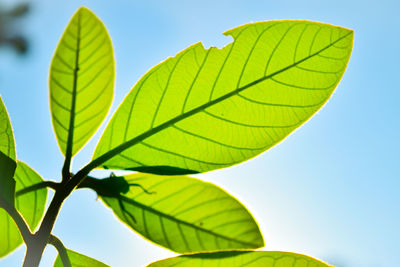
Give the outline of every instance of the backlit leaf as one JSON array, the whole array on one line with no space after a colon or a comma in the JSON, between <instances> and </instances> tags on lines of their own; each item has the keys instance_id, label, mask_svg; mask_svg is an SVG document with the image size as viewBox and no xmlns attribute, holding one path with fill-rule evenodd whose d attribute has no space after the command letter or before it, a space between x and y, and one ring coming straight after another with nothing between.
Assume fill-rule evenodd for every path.
<instances>
[{"instance_id":1,"label":"backlit leaf","mask_svg":"<svg viewBox=\"0 0 400 267\"><path fill-rule=\"evenodd\" d=\"M200 42L188 48L151 69L132 89L111 120L96 149L94 156L96 166L112 169L145 170L152 173L177 174L203 172L226 167L245 161L265 151L278 143L306 121L323 106L335 89L344 72L352 50L353 32L347 29L319 23L304 21L274 21L248 24L226 32L225 35L233 37L234 41L221 49L213 47L205 49Z\"/></svg>"},{"instance_id":2,"label":"backlit leaf","mask_svg":"<svg viewBox=\"0 0 400 267\"><path fill-rule=\"evenodd\" d=\"M0 199L4 201L9 205L14 206L15 186L15 181L13 178L16 166L15 158L16 158L15 146L12 128L7 111L0 96Z\"/></svg>"},{"instance_id":3,"label":"backlit leaf","mask_svg":"<svg viewBox=\"0 0 400 267\"><path fill-rule=\"evenodd\" d=\"M93 135L104 119L112 103L114 83L114 59L111 41L104 25L92 12L85 8L80 8L73 17L66 29L58 45L51 64L50 73L50 103L53 125L61 151L66 155L69 147L71 156L76 154Z\"/></svg>"},{"instance_id":4,"label":"backlit leaf","mask_svg":"<svg viewBox=\"0 0 400 267\"><path fill-rule=\"evenodd\" d=\"M13 132L9 117L5 106L1 98L0 99L0 152L2 152L7 156L13 160L17 159L16 158L15 146Z\"/></svg>"},{"instance_id":5,"label":"backlit leaf","mask_svg":"<svg viewBox=\"0 0 400 267\"><path fill-rule=\"evenodd\" d=\"M71 265L71 267L109 267L109 266L99 261L84 255L68 249L67 252ZM56 267L62 267L64 266L61 260L60 256L57 256L56 260L53 266Z\"/></svg>"},{"instance_id":6,"label":"backlit leaf","mask_svg":"<svg viewBox=\"0 0 400 267\"><path fill-rule=\"evenodd\" d=\"M256 267L260 266L267 267L329 267L332 266L311 257L299 254L286 252L260 251L232 251L228 252L207 253L180 256L159 261L153 263L147 266L150 267L167 267L171 266L188 267L200 267L204 266L211 267L226 267L239 266Z\"/></svg>"},{"instance_id":7,"label":"backlit leaf","mask_svg":"<svg viewBox=\"0 0 400 267\"><path fill-rule=\"evenodd\" d=\"M223 190L212 184L193 178L181 176L162 176L147 174L135 174L124 177L114 177L103 180L89 179L84 181L83 186L94 189L105 203L113 210L117 217L134 230L155 243L174 251L182 253L191 252L225 250L258 248L264 246L264 242L258 226L253 217L240 202Z\"/></svg>"},{"instance_id":8,"label":"backlit leaf","mask_svg":"<svg viewBox=\"0 0 400 267\"><path fill-rule=\"evenodd\" d=\"M21 213L32 230L37 227L43 215L47 197L47 189L40 189L16 197L15 204L17 210ZM23 243L23 241L18 229L11 217L2 209L0 209L0 257L7 255ZM15 173L14 178L16 182L16 192L32 185L37 184L43 181L41 177L25 163L18 161L17 167Z\"/></svg>"}]
</instances>

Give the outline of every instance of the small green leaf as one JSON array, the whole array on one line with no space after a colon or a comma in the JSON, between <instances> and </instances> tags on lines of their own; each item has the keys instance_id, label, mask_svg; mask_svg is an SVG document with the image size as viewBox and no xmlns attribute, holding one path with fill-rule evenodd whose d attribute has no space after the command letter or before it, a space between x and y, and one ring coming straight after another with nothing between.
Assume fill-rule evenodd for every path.
<instances>
[{"instance_id":1,"label":"small green leaf","mask_svg":"<svg viewBox=\"0 0 400 267\"><path fill-rule=\"evenodd\" d=\"M0 199L8 203L9 205L14 206L15 192L15 181L13 178L16 167L15 158L16 158L14 138L12 128L7 111L0 96Z\"/></svg>"},{"instance_id":2,"label":"small green leaf","mask_svg":"<svg viewBox=\"0 0 400 267\"><path fill-rule=\"evenodd\" d=\"M73 17L66 29L58 45L51 64L50 73L50 103L53 125L59 146L64 155L74 156L93 135L104 119L112 103L115 71L113 51L110 38L104 25L93 13L86 8L80 8Z\"/></svg>"},{"instance_id":3,"label":"small green leaf","mask_svg":"<svg viewBox=\"0 0 400 267\"><path fill-rule=\"evenodd\" d=\"M267 267L331 267L331 266L321 261L308 256L294 253L285 252L263 251L231 251L229 252L206 253L180 256L159 261L153 263L147 266L150 267L166 267L170 266L189 267L203 266L212 267L224 267L241 266L256 267L260 266Z\"/></svg>"},{"instance_id":4,"label":"small green leaf","mask_svg":"<svg viewBox=\"0 0 400 267\"><path fill-rule=\"evenodd\" d=\"M22 215L32 230L36 228L40 222L44 212L47 196L47 189L42 189L30 192L17 197L16 196L15 205L17 209ZM2 209L0 209L0 257L4 257L23 243L23 241L18 229L11 217ZM15 172L14 178L16 182L16 192L32 185L37 184L43 181L41 177L36 172L23 162L19 161Z\"/></svg>"},{"instance_id":5,"label":"small green leaf","mask_svg":"<svg viewBox=\"0 0 400 267\"><path fill-rule=\"evenodd\" d=\"M0 96L0 152L2 152L7 156L13 160L15 161L16 160L16 156L14 139L13 132L9 117L5 106Z\"/></svg>"},{"instance_id":6,"label":"small green leaf","mask_svg":"<svg viewBox=\"0 0 400 267\"><path fill-rule=\"evenodd\" d=\"M69 259L71 263L71 267L109 267L109 266L99 261L84 255L71 250L67 250L67 252ZM62 267L64 266L60 257L61 256L57 256L56 260L54 263L54 267Z\"/></svg>"},{"instance_id":7,"label":"small green leaf","mask_svg":"<svg viewBox=\"0 0 400 267\"><path fill-rule=\"evenodd\" d=\"M226 32L225 35L232 36L235 41L221 49L213 47L205 49L200 42L188 48L151 69L134 87L116 112L106 129L95 151L93 165L110 169L126 169L135 170L143 168L152 173L160 173L160 169L172 175L174 170L185 173L204 172L234 165L249 159L267 150L278 143L305 122L326 103L339 82L344 72L352 50L353 31L343 28L319 23L304 21L274 21L248 24Z\"/></svg>"},{"instance_id":8,"label":"small green leaf","mask_svg":"<svg viewBox=\"0 0 400 267\"><path fill-rule=\"evenodd\" d=\"M249 212L240 202L223 190L213 184L189 177L179 176L160 176L148 174L134 174L126 177L115 177L102 180L91 180L85 181L85 187L89 187L95 190L103 200L125 224L146 238L166 248L179 253L224 250L259 248L265 245L257 223Z\"/></svg>"}]
</instances>

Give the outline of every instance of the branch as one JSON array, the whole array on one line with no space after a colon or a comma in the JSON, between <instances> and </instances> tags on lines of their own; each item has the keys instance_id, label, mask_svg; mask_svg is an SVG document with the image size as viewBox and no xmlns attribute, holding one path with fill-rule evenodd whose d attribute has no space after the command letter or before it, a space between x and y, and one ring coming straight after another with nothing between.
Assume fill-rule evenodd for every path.
<instances>
[{"instance_id":1,"label":"branch","mask_svg":"<svg viewBox=\"0 0 400 267\"><path fill-rule=\"evenodd\" d=\"M43 182L29 186L20 190L16 192L16 197L18 197L27 193L47 187L52 189L56 191L59 186L59 183L51 181L45 181Z\"/></svg>"},{"instance_id":2,"label":"branch","mask_svg":"<svg viewBox=\"0 0 400 267\"><path fill-rule=\"evenodd\" d=\"M60 239L53 235L50 235L48 242L50 244L54 246L58 252L64 267L71 267L71 263L68 256L67 251L67 250L63 244Z\"/></svg>"},{"instance_id":3,"label":"branch","mask_svg":"<svg viewBox=\"0 0 400 267\"><path fill-rule=\"evenodd\" d=\"M24 219L17 209L13 206L12 206L0 198L0 207L5 209L5 211L9 214L16 224L23 238L25 243L28 244L30 241L33 235L30 230L29 227Z\"/></svg>"},{"instance_id":4,"label":"branch","mask_svg":"<svg viewBox=\"0 0 400 267\"><path fill-rule=\"evenodd\" d=\"M60 186L61 189L56 191L43 219L39 230L35 233L34 238L28 245L27 253L23 265L24 267L39 266L40 260L43 253L44 249L48 242L55 222L63 202L72 191L65 191L66 189Z\"/></svg>"}]
</instances>

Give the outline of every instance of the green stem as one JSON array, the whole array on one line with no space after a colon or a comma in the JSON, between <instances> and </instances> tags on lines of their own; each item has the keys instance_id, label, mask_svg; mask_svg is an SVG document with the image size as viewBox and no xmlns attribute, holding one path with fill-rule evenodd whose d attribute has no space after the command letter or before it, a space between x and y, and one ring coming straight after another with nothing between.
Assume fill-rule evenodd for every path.
<instances>
[{"instance_id":1,"label":"green stem","mask_svg":"<svg viewBox=\"0 0 400 267\"><path fill-rule=\"evenodd\" d=\"M30 242L33 236L33 235L30 230L29 227L24 219L17 209L9 204L5 201L3 201L0 197L0 207L5 209L5 211L9 214L16 224L23 238L25 243L26 243Z\"/></svg>"},{"instance_id":2,"label":"green stem","mask_svg":"<svg viewBox=\"0 0 400 267\"><path fill-rule=\"evenodd\" d=\"M31 242L27 243L27 247L28 247L24 262L23 267L35 267L39 265L41 257L48 242L57 217L63 202L68 196L72 191L68 191L65 187L56 192L52 200L44 218L39 229L35 234Z\"/></svg>"},{"instance_id":3,"label":"green stem","mask_svg":"<svg viewBox=\"0 0 400 267\"><path fill-rule=\"evenodd\" d=\"M60 257L64 267L71 267L71 263L68 256L67 251L67 250L63 244L60 239L53 235L51 235L48 242L56 248Z\"/></svg>"},{"instance_id":4,"label":"green stem","mask_svg":"<svg viewBox=\"0 0 400 267\"><path fill-rule=\"evenodd\" d=\"M51 181L46 181L38 183L37 183L22 189L16 192L16 197L26 194L30 192L38 190L43 188L47 188L47 187L52 189L56 191L59 186L59 183Z\"/></svg>"}]
</instances>

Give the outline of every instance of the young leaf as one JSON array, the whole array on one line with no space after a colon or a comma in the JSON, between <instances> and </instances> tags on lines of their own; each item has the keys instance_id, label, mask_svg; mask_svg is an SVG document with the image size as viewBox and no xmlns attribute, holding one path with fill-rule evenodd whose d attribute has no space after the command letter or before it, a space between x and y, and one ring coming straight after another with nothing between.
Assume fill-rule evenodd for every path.
<instances>
[{"instance_id":1,"label":"young leaf","mask_svg":"<svg viewBox=\"0 0 400 267\"><path fill-rule=\"evenodd\" d=\"M314 267L330 267L332 266L311 257L299 254L286 252L262 251L230 251L226 252L206 253L180 256L159 261L153 263L147 266L150 267L166 267L170 266L189 267L203 266L212 267L222 267L241 266L256 267L260 266L267 267Z\"/></svg>"},{"instance_id":2,"label":"young leaf","mask_svg":"<svg viewBox=\"0 0 400 267\"><path fill-rule=\"evenodd\" d=\"M47 189L42 189L34 191L16 197L15 205L17 209L23 216L31 229L35 229L39 223L43 215L47 197ZM22 244L22 239L18 229L9 215L2 209L0 209L0 258L8 254ZM16 192L32 185L37 184L43 181L41 177L36 172L23 162L18 161L14 177L16 184Z\"/></svg>"},{"instance_id":3,"label":"young leaf","mask_svg":"<svg viewBox=\"0 0 400 267\"><path fill-rule=\"evenodd\" d=\"M67 253L72 267L109 267L109 266L99 261L84 255L71 250L67 250ZM64 266L60 257L61 256L57 256L56 261L55 261L53 266L56 267L64 267Z\"/></svg>"},{"instance_id":4,"label":"young leaf","mask_svg":"<svg viewBox=\"0 0 400 267\"><path fill-rule=\"evenodd\" d=\"M114 59L111 41L104 25L92 12L85 8L80 8L73 17L66 29L58 45L51 64L50 73L50 103L53 125L59 146L63 154L71 157L79 151L95 132L105 117L112 103L114 83Z\"/></svg>"},{"instance_id":5,"label":"young leaf","mask_svg":"<svg viewBox=\"0 0 400 267\"><path fill-rule=\"evenodd\" d=\"M108 126L97 147L94 155L96 166L112 169L129 169L134 170L145 168L147 172L168 174L204 172L234 165L249 159L267 150L279 142L301 125L323 106L333 92L344 72L352 50L353 31L347 29L319 23L304 21L273 21L248 24L229 31L224 34L233 37L234 42L221 49L213 47L206 49L198 43L161 63L148 72L134 87L121 105Z\"/></svg>"},{"instance_id":6,"label":"young leaf","mask_svg":"<svg viewBox=\"0 0 400 267\"><path fill-rule=\"evenodd\" d=\"M13 160L15 161L16 157L14 138L12 128L8 114L5 106L0 96L0 152L2 152L7 156Z\"/></svg>"},{"instance_id":7,"label":"young leaf","mask_svg":"<svg viewBox=\"0 0 400 267\"><path fill-rule=\"evenodd\" d=\"M7 111L0 96L0 199L8 203L9 205L14 206L15 190L15 181L13 178L16 166L15 160L16 156L15 150L15 146L12 128Z\"/></svg>"},{"instance_id":8,"label":"young leaf","mask_svg":"<svg viewBox=\"0 0 400 267\"><path fill-rule=\"evenodd\" d=\"M179 253L224 250L259 248L265 245L258 226L253 217L239 201L215 185L194 178L179 176L160 176L148 174L134 174L124 177L114 177L103 180L91 179L85 180L82 186L94 189L105 203L112 209L119 219L141 235L157 244Z\"/></svg>"}]
</instances>

